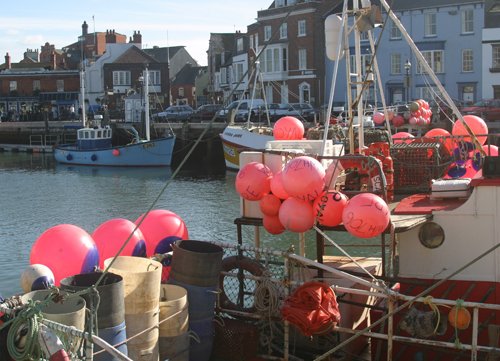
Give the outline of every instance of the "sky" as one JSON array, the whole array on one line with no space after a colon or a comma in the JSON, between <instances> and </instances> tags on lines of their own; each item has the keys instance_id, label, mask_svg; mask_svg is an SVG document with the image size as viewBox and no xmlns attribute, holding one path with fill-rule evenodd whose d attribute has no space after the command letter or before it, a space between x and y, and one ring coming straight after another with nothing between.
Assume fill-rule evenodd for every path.
<instances>
[{"instance_id":1,"label":"sky","mask_svg":"<svg viewBox=\"0 0 500 361\"><path fill-rule=\"evenodd\" d=\"M231 33L237 31L246 32L247 25L254 23L259 10L267 9L273 0L230 1L226 0L119 0L89 0L77 2L73 0L51 0L47 2L36 0L16 0L4 2L0 16L0 64L4 63L4 54L9 53L12 62L20 62L26 49L39 49L47 42L54 45L58 49L76 42L81 34L83 20L88 23L88 32L105 32L113 29L118 33L131 37L136 30L142 34L142 48L173 46L185 46L190 55L201 65L207 65L207 53L210 33Z\"/></svg>"}]
</instances>

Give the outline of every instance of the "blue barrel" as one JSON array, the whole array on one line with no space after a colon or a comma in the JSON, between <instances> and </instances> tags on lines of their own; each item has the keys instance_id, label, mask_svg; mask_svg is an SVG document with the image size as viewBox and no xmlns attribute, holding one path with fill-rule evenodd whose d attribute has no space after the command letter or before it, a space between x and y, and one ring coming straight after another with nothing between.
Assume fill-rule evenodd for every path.
<instances>
[{"instance_id":1,"label":"blue barrel","mask_svg":"<svg viewBox=\"0 0 500 361\"><path fill-rule=\"evenodd\" d=\"M102 329L98 329L98 336L113 346L121 343L125 341L127 337L126 334L126 327L125 322L123 322L116 326ZM105 351L93 356L93 361L118 361L119 359L114 357L110 354ZM127 343L122 344L122 345L115 347L119 351L128 356ZM94 354L102 349L98 345L94 345Z\"/></svg>"},{"instance_id":2,"label":"blue barrel","mask_svg":"<svg viewBox=\"0 0 500 361\"><path fill-rule=\"evenodd\" d=\"M213 318L209 318L196 321L190 320L190 331L194 332L198 337L200 341L191 339L190 343L189 356L189 361L208 361L210 360L213 347L213 343L215 334L215 330Z\"/></svg>"},{"instance_id":3,"label":"blue barrel","mask_svg":"<svg viewBox=\"0 0 500 361\"><path fill-rule=\"evenodd\" d=\"M175 285L185 288L187 292L189 321L196 320L213 319L215 312L215 308L217 293L217 286L213 286L207 287L191 285L177 280L174 278L170 278L167 283Z\"/></svg>"}]
</instances>

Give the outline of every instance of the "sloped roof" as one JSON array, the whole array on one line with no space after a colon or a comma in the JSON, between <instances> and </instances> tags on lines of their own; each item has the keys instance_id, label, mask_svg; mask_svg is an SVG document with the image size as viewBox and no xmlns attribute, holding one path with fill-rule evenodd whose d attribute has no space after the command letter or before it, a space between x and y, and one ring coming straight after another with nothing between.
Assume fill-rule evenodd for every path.
<instances>
[{"instance_id":1,"label":"sloped roof","mask_svg":"<svg viewBox=\"0 0 500 361\"><path fill-rule=\"evenodd\" d=\"M195 80L199 73L208 67L204 66L193 66L189 64L186 64L177 74L172 82L173 85L191 84L195 85Z\"/></svg>"},{"instance_id":2,"label":"sloped roof","mask_svg":"<svg viewBox=\"0 0 500 361\"><path fill-rule=\"evenodd\" d=\"M180 50L185 48L185 46L174 46L172 47L156 47L147 49L143 49L143 51L151 56L160 62L166 62L167 58L169 60Z\"/></svg>"},{"instance_id":3,"label":"sloped roof","mask_svg":"<svg viewBox=\"0 0 500 361\"><path fill-rule=\"evenodd\" d=\"M114 62L115 63L119 63L124 62L125 58L127 63L133 62L143 62L158 63L159 61L144 51L135 46L132 46L127 50L119 56L117 58Z\"/></svg>"}]
</instances>

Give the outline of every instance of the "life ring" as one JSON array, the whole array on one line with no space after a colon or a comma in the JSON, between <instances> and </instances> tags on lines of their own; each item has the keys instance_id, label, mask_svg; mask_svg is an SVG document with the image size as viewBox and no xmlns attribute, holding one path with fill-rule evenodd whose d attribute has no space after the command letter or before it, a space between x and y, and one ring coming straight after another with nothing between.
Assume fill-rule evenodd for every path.
<instances>
[{"instance_id":1,"label":"life ring","mask_svg":"<svg viewBox=\"0 0 500 361\"><path fill-rule=\"evenodd\" d=\"M240 269L254 276L262 276L265 269L260 263L247 257L234 256L230 256L223 259L221 269L222 272L229 272ZM231 310L242 312L252 313L256 311L255 304L253 301L251 305L240 304L238 301L240 299L239 294L240 287L237 288L236 302L233 302L228 296L224 286L225 275L221 274L219 277L219 287L221 291L220 296L220 304L221 308ZM235 279L233 276L229 278ZM254 288L253 292L255 292Z\"/></svg>"}]
</instances>

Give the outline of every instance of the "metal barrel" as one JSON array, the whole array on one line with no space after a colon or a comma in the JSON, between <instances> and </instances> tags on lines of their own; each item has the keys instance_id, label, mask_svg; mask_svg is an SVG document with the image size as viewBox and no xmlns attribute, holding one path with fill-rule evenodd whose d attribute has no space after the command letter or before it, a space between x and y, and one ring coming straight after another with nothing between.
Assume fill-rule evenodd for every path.
<instances>
[{"instance_id":1,"label":"metal barrel","mask_svg":"<svg viewBox=\"0 0 500 361\"><path fill-rule=\"evenodd\" d=\"M107 342L111 345L119 345L119 346L114 347L125 355L129 355L128 354L127 344L122 342L126 341L126 325L124 320L123 322L113 327L105 328L98 329L98 336ZM93 356L93 361L114 361L117 359L106 351L105 351ZM98 353L101 349L98 345L94 345L94 353Z\"/></svg>"},{"instance_id":2,"label":"metal barrel","mask_svg":"<svg viewBox=\"0 0 500 361\"><path fill-rule=\"evenodd\" d=\"M212 351L215 332L214 322L213 318L203 319L204 320L192 321L190 323L190 331L191 331L198 336L199 340L191 339L190 343L189 358L190 361L206 361L210 360Z\"/></svg>"},{"instance_id":3,"label":"metal barrel","mask_svg":"<svg viewBox=\"0 0 500 361\"><path fill-rule=\"evenodd\" d=\"M159 344L160 356L160 361L189 361L189 357L190 341L189 332L188 331L175 336L164 337L160 336Z\"/></svg>"},{"instance_id":4,"label":"metal barrel","mask_svg":"<svg viewBox=\"0 0 500 361\"><path fill-rule=\"evenodd\" d=\"M189 321L213 318L215 314L215 308L218 286L213 286L205 287L187 284L188 283L181 282L174 278L169 278L168 284L180 286L187 291L187 295L189 315Z\"/></svg>"}]
</instances>

